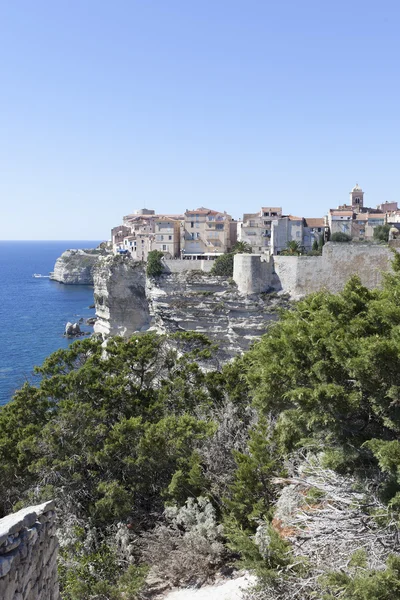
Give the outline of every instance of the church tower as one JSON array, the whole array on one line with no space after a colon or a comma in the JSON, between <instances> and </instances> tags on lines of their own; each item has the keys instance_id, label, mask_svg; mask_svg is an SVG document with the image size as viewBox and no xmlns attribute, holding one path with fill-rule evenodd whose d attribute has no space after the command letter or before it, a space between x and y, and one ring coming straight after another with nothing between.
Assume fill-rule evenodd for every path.
<instances>
[{"instance_id":1,"label":"church tower","mask_svg":"<svg viewBox=\"0 0 400 600\"><path fill-rule=\"evenodd\" d=\"M351 190L350 195L350 203L354 211L359 212L363 207L363 199L364 193L357 183L356 186Z\"/></svg>"}]
</instances>

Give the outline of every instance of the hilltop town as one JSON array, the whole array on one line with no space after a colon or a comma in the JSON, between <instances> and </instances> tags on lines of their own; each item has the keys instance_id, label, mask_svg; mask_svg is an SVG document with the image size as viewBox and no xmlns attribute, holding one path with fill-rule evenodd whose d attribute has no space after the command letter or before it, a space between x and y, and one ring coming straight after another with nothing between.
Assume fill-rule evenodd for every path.
<instances>
[{"instance_id":1,"label":"hilltop town","mask_svg":"<svg viewBox=\"0 0 400 600\"><path fill-rule=\"evenodd\" d=\"M226 212L221 212L203 207L185 211L184 215L164 214L157 214L151 209L140 209L124 217L122 224L112 229L111 234L113 252L127 254L137 260L146 261L149 251L156 250L162 252L167 259L212 260L232 249L237 242L244 242L250 246L254 254L278 255L285 252L290 245L303 254L308 254L328 240L351 241L361 242L374 240L374 232L377 227L386 226L386 236L391 229L391 236L395 238L400 227L400 213L397 202L385 202L374 208L364 206L364 191L357 184L350 192L349 203L330 210L325 217L307 218L283 213L282 207L262 207L256 213L244 213L242 220L235 220Z\"/></svg>"}]
</instances>

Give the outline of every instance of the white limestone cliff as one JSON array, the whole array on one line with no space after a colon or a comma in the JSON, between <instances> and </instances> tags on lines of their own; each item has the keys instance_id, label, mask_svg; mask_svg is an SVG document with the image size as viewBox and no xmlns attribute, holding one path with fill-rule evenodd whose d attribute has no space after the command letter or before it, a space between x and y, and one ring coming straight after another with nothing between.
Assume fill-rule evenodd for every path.
<instances>
[{"instance_id":1,"label":"white limestone cliff","mask_svg":"<svg viewBox=\"0 0 400 600\"><path fill-rule=\"evenodd\" d=\"M94 270L94 292L97 320L94 326L94 332L101 334L105 337L112 335L121 335L127 337L135 332L147 330L150 325L149 307L145 292L146 280L145 268L143 264L123 256L109 256L100 258Z\"/></svg>"},{"instance_id":2,"label":"white limestone cliff","mask_svg":"<svg viewBox=\"0 0 400 600\"><path fill-rule=\"evenodd\" d=\"M150 329L159 333L173 333L179 331L193 331L204 334L220 348L215 358L223 362L244 351L267 330L270 322L278 319L274 307L287 302L286 298L274 295L260 294L249 297L240 293L232 281L225 277L216 277L204 272L193 270L165 274L157 278L146 278L144 265L126 257L118 256L100 259L94 271L94 292L97 320L94 330L105 337L118 334L127 337L138 331L145 331Z\"/></svg>"},{"instance_id":3,"label":"white limestone cliff","mask_svg":"<svg viewBox=\"0 0 400 600\"><path fill-rule=\"evenodd\" d=\"M80 249L76 250L67 250L58 258L55 264L54 269L50 276L51 279L64 284L75 285L93 285L93 269L102 253L96 250L85 250Z\"/></svg>"}]
</instances>

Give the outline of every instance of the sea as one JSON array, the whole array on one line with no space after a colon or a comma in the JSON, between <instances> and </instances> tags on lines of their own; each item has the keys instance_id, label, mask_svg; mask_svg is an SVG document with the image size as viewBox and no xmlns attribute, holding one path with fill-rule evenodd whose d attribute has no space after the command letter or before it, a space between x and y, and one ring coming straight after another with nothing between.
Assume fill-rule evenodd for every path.
<instances>
[{"instance_id":1,"label":"sea","mask_svg":"<svg viewBox=\"0 0 400 600\"><path fill-rule=\"evenodd\" d=\"M94 303L92 286L66 285L53 281L46 277L34 278L34 273L46 276L53 270L56 259L67 249L78 248L95 248L101 241L85 240L75 241L0 241L0 405L7 403L12 397L14 393L24 382L33 380L33 366L41 364L48 355L60 348L66 348L72 341L62 336L67 322L76 322L81 318L85 319L95 314L94 309L88 308ZM92 332L92 327L83 324L81 330Z\"/></svg>"}]
</instances>

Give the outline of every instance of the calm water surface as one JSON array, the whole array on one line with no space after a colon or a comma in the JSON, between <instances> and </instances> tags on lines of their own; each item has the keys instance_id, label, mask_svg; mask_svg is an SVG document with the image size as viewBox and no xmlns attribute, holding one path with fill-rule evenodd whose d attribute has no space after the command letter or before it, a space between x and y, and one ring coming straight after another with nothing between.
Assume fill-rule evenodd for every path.
<instances>
[{"instance_id":1,"label":"calm water surface","mask_svg":"<svg viewBox=\"0 0 400 600\"><path fill-rule=\"evenodd\" d=\"M67 321L75 322L81 317L86 318L94 315L94 310L88 308L93 302L93 289L89 286L69 286L45 279L32 278L33 273L48 275L53 269L55 261L62 252L70 248L92 248L98 245L99 241L76 241L10 242L0 241L0 405L9 402L14 391L25 381L31 378L33 366L41 364L46 356L58 349L67 347L71 342L62 336ZM91 327L81 327L90 332Z\"/></svg>"}]
</instances>

